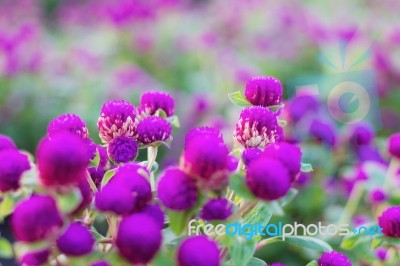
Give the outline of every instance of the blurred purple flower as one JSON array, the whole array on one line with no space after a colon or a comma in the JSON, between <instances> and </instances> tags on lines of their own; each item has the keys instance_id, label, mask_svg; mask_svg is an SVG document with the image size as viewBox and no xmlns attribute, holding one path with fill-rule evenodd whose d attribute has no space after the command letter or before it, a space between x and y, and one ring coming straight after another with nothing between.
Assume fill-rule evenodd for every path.
<instances>
[{"instance_id":1,"label":"blurred purple flower","mask_svg":"<svg viewBox=\"0 0 400 266\"><path fill-rule=\"evenodd\" d=\"M352 264L352 262L343 254L339 252L335 251L331 251L327 252L324 252L318 260L318 266L351 266Z\"/></svg>"},{"instance_id":2,"label":"blurred purple flower","mask_svg":"<svg viewBox=\"0 0 400 266\"><path fill-rule=\"evenodd\" d=\"M0 134L0 151L7 149L17 149L17 148L13 140L9 137L5 135Z\"/></svg>"},{"instance_id":3,"label":"blurred purple flower","mask_svg":"<svg viewBox=\"0 0 400 266\"><path fill-rule=\"evenodd\" d=\"M63 253L68 256L82 256L91 253L94 248L95 240L92 234L87 227L83 225L79 222L74 222L69 225L56 241L57 246L59 250Z\"/></svg>"},{"instance_id":4,"label":"blurred purple flower","mask_svg":"<svg viewBox=\"0 0 400 266\"><path fill-rule=\"evenodd\" d=\"M63 114L55 118L51 121L50 122L47 129L47 134L51 137L61 131L68 131L77 135L83 139L89 138L88 137L89 133L86 124L78 115L72 114L66 113L68 114Z\"/></svg>"},{"instance_id":5,"label":"blurred purple flower","mask_svg":"<svg viewBox=\"0 0 400 266\"><path fill-rule=\"evenodd\" d=\"M214 198L216 199L211 199L207 201L203 207L202 207L200 216L203 220L207 221L218 220L222 221L228 219L230 215L231 216L233 209L233 205L231 202L224 198Z\"/></svg>"},{"instance_id":6,"label":"blurred purple flower","mask_svg":"<svg viewBox=\"0 0 400 266\"><path fill-rule=\"evenodd\" d=\"M31 168L28 158L28 156L22 153L15 149L7 149L3 150L0 150L0 191L3 192L9 191L16 190L20 187L20 180L23 173Z\"/></svg>"},{"instance_id":7,"label":"blurred purple flower","mask_svg":"<svg viewBox=\"0 0 400 266\"><path fill-rule=\"evenodd\" d=\"M177 253L177 258L178 266L191 266L195 265L200 266L221 266L221 261L219 256L220 252L218 245L214 241L210 239L205 236L195 236L187 238L179 245Z\"/></svg>"},{"instance_id":8,"label":"blurred purple flower","mask_svg":"<svg viewBox=\"0 0 400 266\"><path fill-rule=\"evenodd\" d=\"M384 235L391 237L393 237L400 238L400 206L392 206L394 207L389 207L379 216L378 221L379 226L383 229L382 231Z\"/></svg>"}]
</instances>

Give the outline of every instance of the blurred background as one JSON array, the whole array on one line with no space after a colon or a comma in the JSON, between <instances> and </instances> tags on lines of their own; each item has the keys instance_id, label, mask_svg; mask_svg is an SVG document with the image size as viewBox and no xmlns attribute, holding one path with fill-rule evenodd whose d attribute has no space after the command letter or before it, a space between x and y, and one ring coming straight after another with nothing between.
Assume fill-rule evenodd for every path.
<instances>
[{"instance_id":1,"label":"blurred background","mask_svg":"<svg viewBox=\"0 0 400 266\"><path fill-rule=\"evenodd\" d=\"M337 180L344 176L357 179L354 173L340 172L335 166L369 160L386 164L385 158L380 156L385 136L400 129L400 16L400 0L354 0L282 0L227 0L221 1L195 0L0 0L0 133L11 136L20 148L34 153L37 143L44 135L49 121L62 113L76 113L87 122L91 138L99 143L96 124L101 105L106 99L125 99L137 106L141 92L148 90L163 90L171 92L175 97L181 129L175 130L173 145L164 162L176 163L181 152L184 134L188 129L197 125L216 126L223 131L227 142L232 144L231 132L241 109L228 101L227 93L242 90L250 77L258 75L271 75L281 79L287 103L282 115L288 120L287 139L303 142L304 156L317 170L313 177L305 176L302 185L307 192L302 194L288 216L300 222L316 222L320 216L326 219L336 216L334 211L346 198L346 190L335 199L330 198L329 189L337 188ZM351 131L350 127L333 119L328 112L317 112L316 105L326 106L325 99L316 96L301 98L308 93L295 93L297 80L307 80L300 87L307 88L313 77L322 78L351 75L358 72L357 81L373 77L370 82L371 110L375 119L367 121L379 137L376 142L349 159L339 141ZM267 261L279 260L307 261L308 256L281 246L265 254ZM305 135L312 135L318 139L317 143L293 133L296 128L306 129ZM306 116L315 116L307 121L307 128L297 124ZM320 179L319 185L306 185L310 178ZM308 127L315 117L324 120L319 124ZM282 251L293 252L293 258L280 255ZM327 203L333 206L328 214L324 211ZM344 183L350 186L347 178Z\"/></svg>"}]
</instances>

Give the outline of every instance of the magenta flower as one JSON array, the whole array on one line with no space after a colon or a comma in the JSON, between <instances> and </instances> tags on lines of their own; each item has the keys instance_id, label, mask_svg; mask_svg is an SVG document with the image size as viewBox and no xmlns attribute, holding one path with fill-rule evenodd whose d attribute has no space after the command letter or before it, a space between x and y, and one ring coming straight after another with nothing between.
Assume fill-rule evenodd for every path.
<instances>
[{"instance_id":1,"label":"magenta flower","mask_svg":"<svg viewBox=\"0 0 400 266\"><path fill-rule=\"evenodd\" d=\"M259 77L254 77L247 82L245 90L245 96L250 103L254 105L268 107L268 106L277 105L281 103L282 97L282 86L279 80L273 77L266 77L263 76Z\"/></svg>"},{"instance_id":2,"label":"magenta flower","mask_svg":"<svg viewBox=\"0 0 400 266\"><path fill-rule=\"evenodd\" d=\"M140 212L146 214L154 219L160 226L160 228L163 228L164 224L165 217L164 213L161 209L159 205L155 205L148 205L143 209Z\"/></svg>"},{"instance_id":3,"label":"magenta flower","mask_svg":"<svg viewBox=\"0 0 400 266\"><path fill-rule=\"evenodd\" d=\"M387 236L400 238L400 206L394 206L388 208L379 216L378 221L380 227L383 228L382 232Z\"/></svg>"},{"instance_id":4,"label":"magenta flower","mask_svg":"<svg viewBox=\"0 0 400 266\"><path fill-rule=\"evenodd\" d=\"M172 138L171 134L172 130L170 123L161 117L154 116L150 116L143 119L138 123L137 128L137 140L141 143L145 145L151 144L155 142L167 141Z\"/></svg>"},{"instance_id":5,"label":"magenta flower","mask_svg":"<svg viewBox=\"0 0 400 266\"><path fill-rule=\"evenodd\" d=\"M159 179L157 187L157 192L159 200L168 208L177 211L181 211L189 209L194 206L198 198L198 194L195 181L191 178L185 173L179 169L170 168L166 170Z\"/></svg>"},{"instance_id":6,"label":"magenta flower","mask_svg":"<svg viewBox=\"0 0 400 266\"><path fill-rule=\"evenodd\" d=\"M177 254L177 258L178 266L194 266L192 265L201 266L221 266L221 261L219 255L220 251L218 245L212 240L211 240L205 236L195 236L187 238L182 242L178 248Z\"/></svg>"},{"instance_id":7,"label":"magenta flower","mask_svg":"<svg viewBox=\"0 0 400 266\"><path fill-rule=\"evenodd\" d=\"M147 169L140 165L131 163L119 167L115 174L107 184L95 195L95 205L97 209L106 212L113 212L120 215L125 215L137 211L139 211L145 207L152 198L150 183L144 175L148 175Z\"/></svg>"},{"instance_id":8,"label":"magenta flower","mask_svg":"<svg viewBox=\"0 0 400 266\"><path fill-rule=\"evenodd\" d=\"M87 152L87 148L83 141L78 136L65 131L54 135L50 138L44 138L40 143L36 153L38 162L39 175L40 179L45 186L51 187L75 185L79 184L80 181L86 177L86 170L89 163Z\"/></svg>"},{"instance_id":9,"label":"magenta flower","mask_svg":"<svg viewBox=\"0 0 400 266\"><path fill-rule=\"evenodd\" d=\"M270 265L271 266L286 266L286 264L277 262L275 262Z\"/></svg>"},{"instance_id":10,"label":"magenta flower","mask_svg":"<svg viewBox=\"0 0 400 266\"><path fill-rule=\"evenodd\" d=\"M246 182L249 188L255 196L261 199L266 200L274 200L279 198L285 195L288 191L290 189L291 179L289 172L282 163L277 160L269 158L263 157L252 162L248 167L246 173Z\"/></svg>"},{"instance_id":11,"label":"magenta flower","mask_svg":"<svg viewBox=\"0 0 400 266\"><path fill-rule=\"evenodd\" d=\"M350 260L343 254L339 252L335 251L331 251L327 252L324 252L318 260L318 266L351 266L352 264Z\"/></svg>"},{"instance_id":12,"label":"magenta flower","mask_svg":"<svg viewBox=\"0 0 400 266\"><path fill-rule=\"evenodd\" d=\"M60 132L61 131L68 131L77 135L83 139L89 138L88 137L89 133L86 124L78 115L72 114L66 113L68 114L63 114L53 119L49 124L47 130L47 134L51 137L55 134Z\"/></svg>"},{"instance_id":13,"label":"magenta flower","mask_svg":"<svg viewBox=\"0 0 400 266\"><path fill-rule=\"evenodd\" d=\"M262 155L262 150L261 150L257 148L247 148L243 151L242 156L242 158L245 165L247 166L253 161L260 157L261 153Z\"/></svg>"},{"instance_id":14,"label":"magenta flower","mask_svg":"<svg viewBox=\"0 0 400 266\"><path fill-rule=\"evenodd\" d=\"M105 261L97 261L91 264L89 265L92 266L110 266L110 264Z\"/></svg>"},{"instance_id":15,"label":"magenta flower","mask_svg":"<svg viewBox=\"0 0 400 266\"><path fill-rule=\"evenodd\" d=\"M361 123L363 124L358 124L352 127L351 130L349 138L350 145L354 148L358 148L358 146L361 146L370 145L373 140L375 136L375 134L374 130L371 125L370 125L366 123Z\"/></svg>"},{"instance_id":16,"label":"magenta flower","mask_svg":"<svg viewBox=\"0 0 400 266\"><path fill-rule=\"evenodd\" d=\"M134 138L122 136L120 136L110 141L112 142L109 142L107 151L110 158L110 159L116 163L125 163L131 161L135 159L138 153L138 145L135 140Z\"/></svg>"},{"instance_id":17,"label":"magenta flower","mask_svg":"<svg viewBox=\"0 0 400 266\"><path fill-rule=\"evenodd\" d=\"M8 191L17 190L20 186L20 180L23 173L31 168L29 162L28 157L24 154L15 149L7 149L3 150L0 150L0 191L4 192Z\"/></svg>"},{"instance_id":18,"label":"magenta flower","mask_svg":"<svg viewBox=\"0 0 400 266\"><path fill-rule=\"evenodd\" d=\"M388 252L385 248L379 247L381 248L377 248L375 252L375 256L381 261L386 261L386 260L388 256Z\"/></svg>"},{"instance_id":19,"label":"magenta flower","mask_svg":"<svg viewBox=\"0 0 400 266\"><path fill-rule=\"evenodd\" d=\"M151 116L155 114L159 109L165 112L168 118L169 117L174 115L175 106L173 97L168 93L167 92L157 91L150 91L142 94L140 100L140 110L146 114Z\"/></svg>"},{"instance_id":20,"label":"magenta flower","mask_svg":"<svg viewBox=\"0 0 400 266\"><path fill-rule=\"evenodd\" d=\"M92 180L96 186L98 189L100 185L105 173L105 171L99 167L89 167L88 170L88 172Z\"/></svg>"},{"instance_id":21,"label":"magenta flower","mask_svg":"<svg viewBox=\"0 0 400 266\"><path fill-rule=\"evenodd\" d=\"M83 225L79 222L72 222L66 229L59 237L56 241L57 246L59 250L63 253L68 256L82 256L91 253L94 247L95 240L92 234L88 229L88 228Z\"/></svg>"},{"instance_id":22,"label":"magenta flower","mask_svg":"<svg viewBox=\"0 0 400 266\"><path fill-rule=\"evenodd\" d=\"M25 199L18 203L11 217L11 226L15 237L18 241L27 242L33 242L50 238L55 236L63 224L61 216L57 208L56 203L50 196L35 195Z\"/></svg>"},{"instance_id":23,"label":"magenta flower","mask_svg":"<svg viewBox=\"0 0 400 266\"><path fill-rule=\"evenodd\" d=\"M266 107L256 106L248 107L244 108L240 115L239 120L235 127L234 133L233 134L235 141L247 148L250 147L256 147L263 148L267 145L272 143L281 141L283 138L283 132L282 128L278 125L276 115Z\"/></svg>"},{"instance_id":24,"label":"magenta flower","mask_svg":"<svg viewBox=\"0 0 400 266\"><path fill-rule=\"evenodd\" d=\"M158 223L151 217L146 214L134 214L123 219L120 223L115 241L115 243L121 255L130 262L134 264L147 264L152 260L160 248L161 246L162 238L161 229Z\"/></svg>"},{"instance_id":25,"label":"magenta flower","mask_svg":"<svg viewBox=\"0 0 400 266\"><path fill-rule=\"evenodd\" d=\"M292 144L285 142L279 142L266 147L262 155L269 158L275 159L279 161L286 167L289 173L293 182L298 174L299 174L301 166L301 158L302 154L300 149L296 146Z\"/></svg>"},{"instance_id":26,"label":"magenta flower","mask_svg":"<svg viewBox=\"0 0 400 266\"><path fill-rule=\"evenodd\" d=\"M17 149L17 148L13 140L9 137L5 135L0 134L0 151L8 149Z\"/></svg>"},{"instance_id":27,"label":"magenta flower","mask_svg":"<svg viewBox=\"0 0 400 266\"><path fill-rule=\"evenodd\" d=\"M218 129L213 127L209 127L203 126L205 127L197 127L192 129L186 134L185 139L185 150L187 145L187 144L191 142L194 139L198 137L205 138L209 138L218 139L221 143L225 143L224 142L222 135Z\"/></svg>"},{"instance_id":28,"label":"magenta flower","mask_svg":"<svg viewBox=\"0 0 400 266\"><path fill-rule=\"evenodd\" d=\"M50 255L50 250L48 249L44 249L42 250L34 251L25 253L18 261L19 261L20 265L39 266L43 265L47 262Z\"/></svg>"},{"instance_id":29,"label":"magenta flower","mask_svg":"<svg viewBox=\"0 0 400 266\"><path fill-rule=\"evenodd\" d=\"M99 118L97 124L99 131L99 135L103 142L107 143L119 136L133 137L136 133L136 129L135 118L136 118L134 106L128 102L121 100L111 100L103 104Z\"/></svg>"},{"instance_id":30,"label":"magenta flower","mask_svg":"<svg viewBox=\"0 0 400 266\"><path fill-rule=\"evenodd\" d=\"M303 96L298 96L290 100L287 108L289 115L290 119L295 123L299 122L301 119L310 115L314 115L317 114L320 108L320 103L316 97L311 95L301 95Z\"/></svg>"},{"instance_id":31,"label":"magenta flower","mask_svg":"<svg viewBox=\"0 0 400 266\"><path fill-rule=\"evenodd\" d=\"M87 180L81 180L81 181L78 186L80 194L81 194L81 200L77 207L69 214L73 215L77 215L81 212L91 204L93 199L93 193L91 188Z\"/></svg>"},{"instance_id":32,"label":"magenta flower","mask_svg":"<svg viewBox=\"0 0 400 266\"><path fill-rule=\"evenodd\" d=\"M314 119L311 123L309 131L309 134L315 139L329 146L334 146L336 142L336 131L333 125L325 121L318 119Z\"/></svg>"},{"instance_id":33,"label":"magenta flower","mask_svg":"<svg viewBox=\"0 0 400 266\"><path fill-rule=\"evenodd\" d=\"M378 204L383 202L387 199L387 195L386 195L385 191L379 188L378 188L371 190L369 194L369 201L373 204Z\"/></svg>"},{"instance_id":34,"label":"magenta flower","mask_svg":"<svg viewBox=\"0 0 400 266\"><path fill-rule=\"evenodd\" d=\"M230 215L231 216L233 208L233 204L231 202L224 198L218 198L214 199L210 199L202 208L200 216L202 220L209 221L216 220L220 220L222 221L228 219Z\"/></svg>"},{"instance_id":35,"label":"magenta flower","mask_svg":"<svg viewBox=\"0 0 400 266\"><path fill-rule=\"evenodd\" d=\"M388 140L388 148L389 154L396 158L400 159L400 133L396 133L396 134L391 135Z\"/></svg>"}]
</instances>

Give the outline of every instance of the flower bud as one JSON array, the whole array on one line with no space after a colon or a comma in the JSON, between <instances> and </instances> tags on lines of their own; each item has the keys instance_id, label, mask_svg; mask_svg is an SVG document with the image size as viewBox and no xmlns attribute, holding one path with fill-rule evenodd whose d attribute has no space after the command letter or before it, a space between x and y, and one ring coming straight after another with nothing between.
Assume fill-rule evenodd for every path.
<instances>
[{"instance_id":1,"label":"flower bud","mask_svg":"<svg viewBox=\"0 0 400 266\"><path fill-rule=\"evenodd\" d=\"M29 161L27 156L16 149L6 149L4 150L0 150L0 191L4 192L8 191L17 190L20 186L20 180L23 173L31 168Z\"/></svg>"},{"instance_id":2,"label":"flower bud","mask_svg":"<svg viewBox=\"0 0 400 266\"><path fill-rule=\"evenodd\" d=\"M161 117L154 116L150 116L143 119L138 123L137 128L137 140L141 143L145 145L151 144L155 142L163 141L167 141L172 138L171 134L172 128L169 122Z\"/></svg>"},{"instance_id":3,"label":"flower bud","mask_svg":"<svg viewBox=\"0 0 400 266\"><path fill-rule=\"evenodd\" d=\"M352 264L350 260L343 254L339 252L335 251L331 251L327 252L324 252L318 260L318 266L351 266Z\"/></svg>"},{"instance_id":4,"label":"flower bud","mask_svg":"<svg viewBox=\"0 0 400 266\"><path fill-rule=\"evenodd\" d=\"M142 94L140 100L140 110L146 114L151 116L153 115L160 109L166 113L167 117L173 116L175 107L174 100L172 96L169 93L160 91L150 91Z\"/></svg>"},{"instance_id":5,"label":"flower bud","mask_svg":"<svg viewBox=\"0 0 400 266\"><path fill-rule=\"evenodd\" d=\"M200 216L203 220L207 221L218 220L222 221L228 219L230 215L231 217L233 207L232 203L227 200L228 199L222 198L218 198L214 199L210 199L202 208Z\"/></svg>"},{"instance_id":6,"label":"flower bud","mask_svg":"<svg viewBox=\"0 0 400 266\"><path fill-rule=\"evenodd\" d=\"M384 235L391 237L395 237L400 238L400 206L394 206L388 208L379 216L378 220L379 226L383 229L382 231Z\"/></svg>"},{"instance_id":7,"label":"flower bud","mask_svg":"<svg viewBox=\"0 0 400 266\"><path fill-rule=\"evenodd\" d=\"M391 135L388 140L388 150L390 155L398 159L400 159L400 133L396 133L396 134Z\"/></svg>"},{"instance_id":8,"label":"flower bud","mask_svg":"<svg viewBox=\"0 0 400 266\"><path fill-rule=\"evenodd\" d=\"M68 256L82 256L91 253L94 247L95 240L91 232L85 226L78 222L72 222L66 229L59 237L56 242L58 249L63 253Z\"/></svg>"},{"instance_id":9,"label":"flower bud","mask_svg":"<svg viewBox=\"0 0 400 266\"><path fill-rule=\"evenodd\" d=\"M47 134L51 137L56 134L62 131L68 131L84 139L88 138L88 130L86 124L78 115L72 114L66 113L68 114L63 114L53 119L49 124L47 130Z\"/></svg>"},{"instance_id":10,"label":"flower bud","mask_svg":"<svg viewBox=\"0 0 400 266\"><path fill-rule=\"evenodd\" d=\"M116 163L125 163L131 161L135 159L138 153L138 145L134 139L134 138L129 137L121 136L114 139L110 142L109 142L107 151L110 158L110 159Z\"/></svg>"},{"instance_id":11,"label":"flower bud","mask_svg":"<svg viewBox=\"0 0 400 266\"><path fill-rule=\"evenodd\" d=\"M194 266L192 265L201 266L221 266L221 261L219 255L220 251L216 243L205 236L194 236L186 239L182 242L178 248L177 255L178 266Z\"/></svg>"},{"instance_id":12,"label":"flower bud","mask_svg":"<svg viewBox=\"0 0 400 266\"><path fill-rule=\"evenodd\" d=\"M282 86L279 80L273 77L267 77L261 76L263 77L254 77L247 82L245 90L245 97L250 103L254 105L266 107L280 104L282 99Z\"/></svg>"}]
</instances>

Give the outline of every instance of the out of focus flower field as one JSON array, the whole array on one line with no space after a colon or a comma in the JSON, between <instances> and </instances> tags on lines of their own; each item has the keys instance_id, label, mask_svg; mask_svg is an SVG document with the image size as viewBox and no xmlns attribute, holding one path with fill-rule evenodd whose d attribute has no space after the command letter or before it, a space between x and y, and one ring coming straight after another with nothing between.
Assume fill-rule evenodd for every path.
<instances>
[{"instance_id":1,"label":"out of focus flower field","mask_svg":"<svg viewBox=\"0 0 400 266\"><path fill-rule=\"evenodd\" d=\"M70 228L85 241L84 226L73 224L78 220L89 227L98 222L95 251L81 260L63 250L58 237L56 251L45 255L46 260L27 259L25 253L34 245L18 246L18 242L33 242L15 234L16 220L9 226L15 207L22 198L45 191L22 181L24 189L10 192L0 187L0 265L109 265L93 263L101 259L112 265L158 265L201 266L290 265L348 266L340 254L322 255L331 250L344 254L353 265L400 266L400 135L400 72L400 1L356 0L285 0L281 1L263 0L16 0L0 0L0 134L12 138L19 150L30 154L29 162L32 166L45 148L44 136L51 136L49 122L63 114L75 114L84 121L92 142L110 149L102 172L93 172L86 166L93 181L91 193L104 193L102 177L136 157L136 163L145 161L152 190L148 195L154 203L160 201L176 239L166 244L167 238L164 227L162 247L144 259L136 257L121 247L123 240L116 240L117 248L106 246L115 242L112 228L115 223L126 230L147 222L148 217L125 218L126 214L92 200L82 215L68 213L68 218L54 218L54 227L60 219L71 224ZM224 198L234 203L242 220L249 213L265 226L269 223L347 224L352 228L379 226L383 228L383 235L357 235L339 236L313 235L311 240L268 241L260 238L252 244L233 245L236 240L213 239L220 247L220 260L196 262L186 259L191 253L182 248L169 254L166 247L174 241L181 243L181 235L190 219L177 218L177 206L169 201L174 189L155 192L153 183L161 175L165 180L174 170L191 175L196 164L208 154L196 155L203 147L217 161L219 155L238 160L235 166L223 166L227 180L214 187L209 178L193 185L199 190L210 191L193 200L198 208L202 203L201 198ZM281 141L297 147L301 153L301 169L295 171L282 195L274 195L283 181L270 179L274 192L259 192L255 175L249 176L256 166L249 162L257 156L246 150L253 148L267 154L268 146ZM106 103L110 100L124 100L141 110L134 114L142 122L150 117L157 121L157 134L144 124L141 130L155 133L140 138L139 125L129 125L136 142L120 144L137 154L128 160L114 158L110 146L115 136L109 123ZM251 100L248 93L252 77L276 77L282 85L282 97L270 104L264 104L261 91ZM266 118L265 113L247 114L241 109L250 105L261 106L273 113L275 136L261 134L249 139L244 121ZM161 111L142 109L144 92L163 91L173 96L174 104L170 115L166 108L158 106ZM219 137L202 136L210 142L188 145L190 133L199 126L207 126L220 133L224 148L217 149ZM40 180L43 187L61 186L48 195L54 198L65 196L64 183L50 184L39 163ZM217 162L208 160L196 176L203 177ZM6 176L5 163L9 157L0 155L0 180ZM247 185L234 183L233 177L247 176ZM273 162L258 163L263 171L280 171L281 163L273 170L263 168ZM174 218L186 224L180 230L174 227ZM90 164L102 165L96 161L101 154L98 149ZM298 153L288 148L286 156L294 159ZM107 214L99 222L93 217L96 212ZM65 143L73 145L75 139L64 136ZM200 244L206 257L213 252ZM97 255L109 248L110 256ZM10 252L8 242L17 243ZM141 206L128 214L143 211ZM166 144L155 148L153 142ZM168 168L179 165L180 170ZM6 199L14 202L6 205Z\"/></svg>"}]
</instances>

